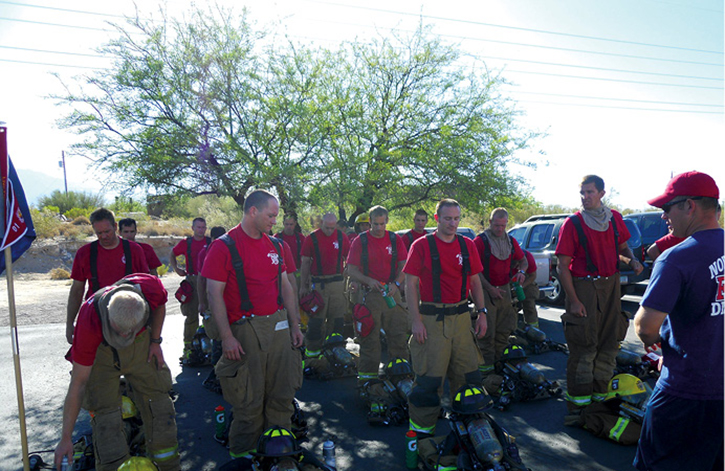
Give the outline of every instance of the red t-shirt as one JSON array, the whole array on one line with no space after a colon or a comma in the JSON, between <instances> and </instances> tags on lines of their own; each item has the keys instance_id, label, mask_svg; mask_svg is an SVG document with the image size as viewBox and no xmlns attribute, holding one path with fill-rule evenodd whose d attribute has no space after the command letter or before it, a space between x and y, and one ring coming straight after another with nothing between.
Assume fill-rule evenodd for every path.
<instances>
[{"instance_id":1,"label":"red t-shirt","mask_svg":"<svg viewBox=\"0 0 725 471\"><path fill-rule=\"evenodd\" d=\"M442 241L439 237L434 236L441 263L441 303L454 304L462 301L461 296L463 259L459 242L456 237L450 243ZM413 243L403 271L419 278L420 297L422 302L433 302L432 261L429 244L426 238L420 238ZM483 270L479 255L473 240L463 236L468 251L471 270L467 282L467 292L470 291L470 276L475 276Z\"/></svg>"},{"instance_id":2,"label":"red t-shirt","mask_svg":"<svg viewBox=\"0 0 725 471\"><path fill-rule=\"evenodd\" d=\"M301 251L303 246L306 239L304 235L297 233L291 235L287 235L283 232L279 232L274 236L282 240L288 244L294 257L285 261L289 264L290 259L295 261L295 267L301 267ZM297 240L298 236L300 240L300 244L298 246Z\"/></svg>"},{"instance_id":3,"label":"red t-shirt","mask_svg":"<svg viewBox=\"0 0 725 471\"><path fill-rule=\"evenodd\" d=\"M494 286L501 286L510 282L511 262L511 255L505 260L500 260L491 253L489 260L489 283ZM520 260L524 258L524 254L516 239L511 238L514 250L513 255L513 260ZM483 263L484 251L484 244L482 238L477 236L474 241L477 249L480 255L481 262Z\"/></svg>"},{"instance_id":4,"label":"red t-shirt","mask_svg":"<svg viewBox=\"0 0 725 471\"><path fill-rule=\"evenodd\" d=\"M386 283L391 281L392 246L390 236L391 232L386 230L383 237L379 238L373 237L369 230L367 232L368 248L368 266L369 272L367 275L382 283ZM362 233L361 236L356 238L351 245L350 252L347 259L347 264L357 266L363 274L364 268L362 262ZM397 258L396 265L407 258L407 250L403 242L401 237L393 233L396 241Z\"/></svg>"},{"instance_id":5,"label":"red t-shirt","mask_svg":"<svg viewBox=\"0 0 725 471\"><path fill-rule=\"evenodd\" d=\"M103 339L101 322L92 298L87 300L81 305L74 331L74 341L67 357L68 360L84 366L93 366L97 350ZM143 295L148 303L151 312L167 302L167 292L159 278L147 273L137 273L123 278L140 286Z\"/></svg>"},{"instance_id":6,"label":"red t-shirt","mask_svg":"<svg viewBox=\"0 0 725 471\"><path fill-rule=\"evenodd\" d=\"M668 234L657 240L655 244L659 251L662 253L669 248L673 247L686 239L685 237L675 237L672 233L668 233Z\"/></svg>"},{"instance_id":7,"label":"red t-shirt","mask_svg":"<svg viewBox=\"0 0 725 471\"><path fill-rule=\"evenodd\" d=\"M108 286L123 278L126 274L126 262L122 240L120 239L117 247L113 249L104 249L99 242L98 247L97 269L99 286L100 288ZM88 288L84 299L90 298L93 292L90 282L91 275L90 258L90 250L91 244L87 244L79 248L74 258L71 275L72 280L83 282L88 281ZM150 273L143 249L140 245L132 241L128 241L130 245L132 268L132 273Z\"/></svg>"},{"instance_id":8,"label":"red t-shirt","mask_svg":"<svg viewBox=\"0 0 725 471\"><path fill-rule=\"evenodd\" d=\"M144 252L148 266L150 270L160 267L162 264L151 245L145 243L137 242L142 248Z\"/></svg>"},{"instance_id":9,"label":"red t-shirt","mask_svg":"<svg viewBox=\"0 0 725 471\"><path fill-rule=\"evenodd\" d=\"M341 274L337 269L339 253L340 248L339 243L338 234L342 234L341 270L344 267L344 262L348 255L350 248L350 242L348 238L338 230L332 233L328 238L321 229L317 229L308 236L305 241L302 248L302 257L311 257L311 274L317 276L323 276ZM319 273L313 241L313 234L317 238L322 266L323 273Z\"/></svg>"},{"instance_id":10,"label":"red t-shirt","mask_svg":"<svg viewBox=\"0 0 725 471\"><path fill-rule=\"evenodd\" d=\"M199 267L197 267L200 251L208 246L206 236L204 239L198 240L192 238L191 249L191 255L192 261L191 266L191 270L188 269L190 264L188 260L186 261L187 273L191 275L195 275L199 273ZM177 257L181 255L187 256L187 239L182 239L172 250L173 254Z\"/></svg>"},{"instance_id":11,"label":"red t-shirt","mask_svg":"<svg viewBox=\"0 0 725 471\"><path fill-rule=\"evenodd\" d=\"M561 228L555 254L573 257L569 268L573 276L577 277L592 276L611 276L618 272L619 259L618 254L618 248L614 247L614 235L611 226L604 232L594 231L586 225L577 211L576 216L580 218L584 233L587 238L588 248L592 261L597 268L597 273L589 273L586 269L586 255L579 241L578 233L571 220L567 218ZM630 238L630 234L619 212L612 210L613 219L617 226L619 234L618 244L625 242Z\"/></svg>"},{"instance_id":12,"label":"red t-shirt","mask_svg":"<svg viewBox=\"0 0 725 471\"><path fill-rule=\"evenodd\" d=\"M538 270L537 269L536 261L533 256L529 251L525 250L523 250L525 256L527 260L528 266L526 270L527 275L528 274L534 273ZM513 273L510 275L513 276Z\"/></svg>"},{"instance_id":13,"label":"red t-shirt","mask_svg":"<svg viewBox=\"0 0 725 471\"><path fill-rule=\"evenodd\" d=\"M231 255L228 248L222 240L214 240L209 249L202 270L202 276L208 279L226 283L224 291L224 300L230 324L248 315L262 316L271 315L283 307L277 303L278 293L278 271L280 262L282 274L287 271L284 258L284 250L281 259L269 237L264 233L260 239L254 239L248 236L239 225L228 232L229 236L235 241L237 249L244 264L244 273L249 297L253 307L253 311L241 311L241 297L239 291L236 274L232 265Z\"/></svg>"},{"instance_id":14,"label":"red t-shirt","mask_svg":"<svg viewBox=\"0 0 725 471\"><path fill-rule=\"evenodd\" d=\"M297 270L297 266L295 262L295 258L291 249L290 245L285 241L283 241L284 253L284 259L286 267L286 273L293 273Z\"/></svg>"},{"instance_id":15,"label":"red t-shirt","mask_svg":"<svg viewBox=\"0 0 725 471\"><path fill-rule=\"evenodd\" d=\"M412 229L406 233L402 237L403 241L406 247L409 251L412 243L419 238L423 237L428 233L425 231L421 232L417 232Z\"/></svg>"}]
</instances>

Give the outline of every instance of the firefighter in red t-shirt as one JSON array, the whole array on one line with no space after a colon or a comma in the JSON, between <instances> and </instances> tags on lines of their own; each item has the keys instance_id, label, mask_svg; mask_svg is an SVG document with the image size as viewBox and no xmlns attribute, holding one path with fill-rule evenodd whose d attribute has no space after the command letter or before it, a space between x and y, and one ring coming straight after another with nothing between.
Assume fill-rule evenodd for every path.
<instances>
[{"instance_id":1,"label":"firefighter in red t-shirt","mask_svg":"<svg viewBox=\"0 0 725 471\"><path fill-rule=\"evenodd\" d=\"M199 317L197 277L199 270L199 253L211 243L211 238L205 235L207 227L204 219L199 217L193 220L192 225L193 236L183 239L172 249L169 259L169 267L180 276L190 283L193 289L191 298L184 302L180 307L181 312L185 317L183 336L184 348L181 359L182 363L189 359L191 351L191 343L199 325ZM177 263L177 257L185 255L185 268L181 268Z\"/></svg>"},{"instance_id":2,"label":"firefighter in red t-shirt","mask_svg":"<svg viewBox=\"0 0 725 471\"><path fill-rule=\"evenodd\" d=\"M414 228L404 234L402 238L407 250L409 250L413 242L419 238L425 236L426 234L425 228L428 222L428 215L426 211L422 209L418 209L415 213L414 218Z\"/></svg>"},{"instance_id":3,"label":"firefighter in red t-shirt","mask_svg":"<svg viewBox=\"0 0 725 471\"><path fill-rule=\"evenodd\" d=\"M509 337L516 327L517 315L512 305L511 282L523 283L528 263L517 241L506 233L506 227L508 223L508 212L503 208L497 208L492 211L489 221L489 227L475 238L475 243L479 253L484 270L480 275L486 299L488 327L486 335L479 343L485 361L480 368L484 375L492 374L496 362L509 342ZM511 277L511 272L516 273Z\"/></svg>"},{"instance_id":4,"label":"firefighter in red t-shirt","mask_svg":"<svg viewBox=\"0 0 725 471\"><path fill-rule=\"evenodd\" d=\"M405 279L402 271L407 255L407 251L400 236L386 230L388 219L388 212L383 206L375 206L370 209L371 230L362 233L353 241L348 258L348 273L351 279L362 285L364 303L370 310L374 324L371 332L365 337L360 338L360 357L358 365L358 383L364 383L372 379L377 379L381 357L380 340L380 328L385 330L390 359L398 357L408 360L407 338L408 328L407 313L401 305L401 282Z\"/></svg>"},{"instance_id":5,"label":"firefighter in red t-shirt","mask_svg":"<svg viewBox=\"0 0 725 471\"><path fill-rule=\"evenodd\" d=\"M215 366L225 400L233 406L233 418L229 434L231 458L248 457L255 448L260 435L272 425L291 429L291 417L294 411L293 398L302 383L302 361L299 349L304 339L299 326L298 303L288 276L284 250L279 241L267 235L275 223L279 208L278 200L266 191L256 190L245 199L244 216L240 224L213 242L205 258L202 274L207 280L207 291L214 321L217 325L222 343L223 356Z\"/></svg>"},{"instance_id":6,"label":"firefighter in red t-shirt","mask_svg":"<svg viewBox=\"0 0 725 471\"><path fill-rule=\"evenodd\" d=\"M296 268L294 272L296 290L299 291L300 285L301 253L306 238L302 233L296 217L294 216L285 216L283 223L283 231L275 234L275 237L282 240L289 245L293 255Z\"/></svg>"},{"instance_id":7,"label":"firefighter in red t-shirt","mask_svg":"<svg viewBox=\"0 0 725 471\"><path fill-rule=\"evenodd\" d=\"M145 254L150 274L154 275L158 275L157 269L162 265L162 263L156 254L152 246L149 244L136 241L137 229L137 224L135 220L131 218L124 218L118 222L118 226L119 236L127 240L135 242L141 246Z\"/></svg>"},{"instance_id":8,"label":"firefighter in red t-shirt","mask_svg":"<svg viewBox=\"0 0 725 471\"><path fill-rule=\"evenodd\" d=\"M343 273L347 256L350 249L349 238L336 227L337 219L333 213L328 213L323 216L320 229L313 231L307 238L302 248L302 257L301 278L299 296L303 297L312 290L318 291L322 297L324 304L323 309L315 313L309 313L309 318L306 335L306 358L316 358L321 355L324 338L333 333L343 333L344 323L344 316L347 310L347 301L344 295Z\"/></svg>"},{"instance_id":9,"label":"firefighter in red t-shirt","mask_svg":"<svg viewBox=\"0 0 725 471\"><path fill-rule=\"evenodd\" d=\"M604 181L596 175L588 175L583 178L580 188L582 209L566 219L561 228L556 253L561 284L566 293L565 313L561 317L570 354L567 361L567 408L571 414L577 414L593 401L600 401L606 399L608 383L611 378L620 342L625 338L628 325L628 318L622 314L619 269L620 261L630 265L637 275L642 272L643 266L635 257L627 244L630 234L620 213L604 206L601 199L605 196Z\"/></svg>"},{"instance_id":10,"label":"firefighter in red t-shirt","mask_svg":"<svg viewBox=\"0 0 725 471\"><path fill-rule=\"evenodd\" d=\"M69 294L67 308L66 336L68 343L72 343L74 328L74 322L83 300L89 298L99 289L110 285L127 275L134 273L148 273L149 269L143 249L135 242L119 239L116 232L117 226L113 212L102 207L90 214L91 225L98 240L79 248L74 258L71 274L72 283ZM88 281L87 291L85 288Z\"/></svg>"},{"instance_id":11,"label":"firefighter in red t-shirt","mask_svg":"<svg viewBox=\"0 0 725 471\"><path fill-rule=\"evenodd\" d=\"M113 285L99 291L82 305L75 329L75 340L67 356L73 365L70 384L64 405L61 439L55 450L55 469L60 469L61 460L65 455L71 463L74 455L72 437L74 427L82 405L92 412L93 443L96 462L95 469L101 471L115 470L129 458L129 449L124 435L121 410L120 379L122 374L133 390L133 397L144 424L147 455L161 471L178 471L180 467L174 406L169 394L172 384L171 373L164 361L161 345L167 293L160 279L145 272L125 277Z\"/></svg>"},{"instance_id":12,"label":"firefighter in red t-shirt","mask_svg":"<svg viewBox=\"0 0 725 471\"><path fill-rule=\"evenodd\" d=\"M445 199L437 204L436 213L437 231L413 242L404 270L409 313L412 324L412 336L409 343L413 369L416 375L412 391L409 398L410 429L416 431L419 439L434 434L440 411L440 396L445 378L449 379L451 393L455 392L465 384L481 384L481 376L478 367L482 359L471 328L471 317L468 304L469 292L473 300L478 314L475 324L475 334L479 339L485 335L487 327L485 302L479 274L483 268L473 241L457 234L461 213L459 204L453 199Z\"/></svg>"}]
</instances>

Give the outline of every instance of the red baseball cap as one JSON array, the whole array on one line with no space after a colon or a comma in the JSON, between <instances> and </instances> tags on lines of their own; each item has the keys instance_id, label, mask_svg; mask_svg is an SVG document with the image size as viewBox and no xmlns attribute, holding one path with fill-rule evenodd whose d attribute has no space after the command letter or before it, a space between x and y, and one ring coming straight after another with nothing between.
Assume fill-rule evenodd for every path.
<instances>
[{"instance_id":1,"label":"red baseball cap","mask_svg":"<svg viewBox=\"0 0 725 471\"><path fill-rule=\"evenodd\" d=\"M680 174L672 178L667 185L664 194L648 201L650 205L661 208L665 204L671 201L676 197L681 196L719 198L719 189L712 177L704 173L692 171Z\"/></svg>"}]
</instances>

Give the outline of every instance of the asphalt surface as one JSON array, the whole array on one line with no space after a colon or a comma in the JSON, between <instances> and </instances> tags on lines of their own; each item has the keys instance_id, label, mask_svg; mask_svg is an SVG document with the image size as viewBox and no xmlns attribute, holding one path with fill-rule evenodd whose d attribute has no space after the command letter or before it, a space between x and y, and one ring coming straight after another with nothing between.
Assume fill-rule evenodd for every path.
<instances>
[{"instance_id":1,"label":"asphalt surface","mask_svg":"<svg viewBox=\"0 0 725 471\"><path fill-rule=\"evenodd\" d=\"M372 426L367 423L364 411L358 403L354 378L327 381L306 380L298 396L309 423L309 439L303 446L322 455L322 441L332 439L336 444L337 464L339 470L405 470L405 426ZM525 464L534 471L589 470L630 470L636 447L624 447L595 437L584 430L562 425L566 409L563 399L545 399L538 401L514 404L506 411L492 410L491 415L515 437ZM59 437L62 420L62 405L68 387L70 364L62 358L68 349L62 324L22 326L18 330L29 447L30 451L53 449ZM183 470L212 470L229 460L227 450L213 440L213 409L220 405L228 406L220 396L204 389L201 384L211 368L182 368L177 361L182 349L183 320L176 301L171 298L163 334L165 357L172 370L179 396L176 402L178 430ZM0 471L22 470L18 413L9 328L0 333ZM566 356L558 352L549 352L529 358L550 380L557 380L564 388ZM564 341L559 320L561 309L544 305L539 307L542 330L556 341ZM630 326L625 347L639 352L643 351ZM90 432L88 417L84 413L76 424L76 434ZM638 296L625 296L623 309L633 312L637 309ZM438 434L447 433L447 423L439 421ZM42 454L45 461L52 461L52 453Z\"/></svg>"}]
</instances>

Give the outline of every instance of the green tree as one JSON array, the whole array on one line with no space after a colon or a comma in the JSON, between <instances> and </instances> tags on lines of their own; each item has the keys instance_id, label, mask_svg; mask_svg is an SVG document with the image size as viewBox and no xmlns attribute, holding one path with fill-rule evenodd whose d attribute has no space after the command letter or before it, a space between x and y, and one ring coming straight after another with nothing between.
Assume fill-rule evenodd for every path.
<instances>
[{"instance_id":1,"label":"green tree","mask_svg":"<svg viewBox=\"0 0 725 471\"><path fill-rule=\"evenodd\" d=\"M73 150L95 159L117 189L142 188L157 195L192 196L206 195L231 196L240 207L250 189L267 188L278 194L283 211L294 214L304 207L330 208L349 221L374 204L383 204L393 211L452 196L474 211L488 204L503 204L521 199L523 181L506 170L517 150L524 148L533 136L515 125L516 113L496 89L502 80L462 65L460 50L444 44L422 27L409 37L380 38L369 43L349 43L337 51L315 50L281 41L253 27L246 15L219 8L192 11L187 22L168 18L161 11L161 21L130 18L125 26L118 26L119 36L100 51L114 60L111 70L84 78L81 82L66 87L67 93L57 98L74 109L59 123L84 137Z\"/></svg>"},{"instance_id":2,"label":"green tree","mask_svg":"<svg viewBox=\"0 0 725 471\"><path fill-rule=\"evenodd\" d=\"M515 124L516 113L510 103L496 90L503 80L462 64L460 51L430 34L427 28L422 27L409 37L395 36L375 39L368 43L350 43L336 53L330 63L339 65L326 84L334 109L331 119L335 133L327 142L326 150L329 156L320 195L337 202L339 208L352 207L351 220L374 204L382 204L391 209L415 206L445 197L454 197L471 210L477 211L487 204L498 205L520 200L523 180L508 171L507 165L515 161L514 152L523 148L534 135L521 130Z\"/></svg>"}]
</instances>

